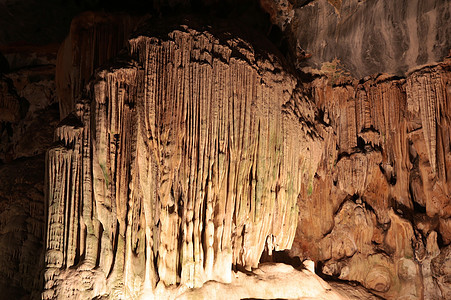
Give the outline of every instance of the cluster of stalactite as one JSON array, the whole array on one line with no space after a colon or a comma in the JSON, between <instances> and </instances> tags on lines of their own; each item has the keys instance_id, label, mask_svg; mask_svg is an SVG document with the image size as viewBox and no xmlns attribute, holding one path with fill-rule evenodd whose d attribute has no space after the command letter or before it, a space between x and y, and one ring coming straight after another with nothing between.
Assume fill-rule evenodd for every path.
<instances>
[{"instance_id":1,"label":"cluster of stalactite","mask_svg":"<svg viewBox=\"0 0 451 300\"><path fill-rule=\"evenodd\" d=\"M432 262L448 251L451 240L450 219L451 160L450 121L451 112L450 99L450 64L446 61L440 64L419 69L402 78L385 75L378 75L359 82L344 81L332 86L330 78L322 77L304 85L319 109L317 121L330 131L319 132L326 140L322 161L313 182L313 194L300 202L300 219L292 253L313 259L322 265L323 273L343 279L357 281L384 297L396 298L402 295L417 298L446 298L450 292L442 276L443 268Z\"/></svg>"},{"instance_id":2,"label":"cluster of stalactite","mask_svg":"<svg viewBox=\"0 0 451 300\"><path fill-rule=\"evenodd\" d=\"M257 267L264 249L279 250L291 248L296 230L298 214L297 202L303 184L311 182L320 159L322 143L311 123L304 120L314 117L312 105L296 90L296 81L275 55L253 47L249 42L226 32L215 34L202 29L181 26L158 35L140 35L129 40L128 52L110 66L98 71L85 97L77 103L74 111L62 121L56 131L57 145L48 151L47 163L48 199L48 225L46 245L45 299L80 295L85 298L107 295L111 298L134 297L153 294L157 285L198 287L208 280L231 282L233 264L248 269Z\"/></svg>"}]
</instances>

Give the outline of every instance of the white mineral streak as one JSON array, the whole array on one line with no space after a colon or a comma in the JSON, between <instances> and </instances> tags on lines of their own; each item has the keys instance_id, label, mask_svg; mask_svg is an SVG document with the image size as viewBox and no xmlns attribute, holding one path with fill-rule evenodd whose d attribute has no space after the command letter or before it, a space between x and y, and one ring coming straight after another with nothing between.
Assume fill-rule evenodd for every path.
<instances>
[{"instance_id":1,"label":"white mineral streak","mask_svg":"<svg viewBox=\"0 0 451 300\"><path fill-rule=\"evenodd\" d=\"M88 299L103 296L113 299L134 299L159 295L157 291L198 287L210 280L226 283L232 282L232 265L238 265L250 270L257 267L268 239L272 250L290 249L296 231L298 211L297 204L302 182L310 182L320 158L320 142L300 117L311 113L311 109L294 90L297 83L273 56L257 55L251 45L235 37L218 39L209 33L185 28L171 32L166 39L141 36L130 41L130 54L138 60L119 67L99 71L96 79L90 86L92 99L83 101L77 105L77 115L83 126L66 124L58 129L56 135L61 144L48 151L48 201L49 206L44 299ZM83 284L70 285L71 281Z\"/></svg>"}]
</instances>

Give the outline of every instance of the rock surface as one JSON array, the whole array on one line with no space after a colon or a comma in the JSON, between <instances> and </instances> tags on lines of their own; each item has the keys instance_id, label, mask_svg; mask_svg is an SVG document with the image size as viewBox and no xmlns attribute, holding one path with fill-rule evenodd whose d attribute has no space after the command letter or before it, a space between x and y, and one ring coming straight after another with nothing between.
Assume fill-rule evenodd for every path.
<instances>
[{"instance_id":1,"label":"rock surface","mask_svg":"<svg viewBox=\"0 0 451 300\"><path fill-rule=\"evenodd\" d=\"M442 61L444 57L448 55L451 45L449 38L451 34L451 25L450 21L451 3L447 0L411 0L393 1L377 0L373 1L365 0L318 0L294 9L294 16L288 29L292 47L299 46L312 55L310 59L300 62L302 67L325 68L333 59L338 59L343 67L355 77L360 78L377 73L389 73L403 76L409 69L428 64L434 64Z\"/></svg>"},{"instance_id":2,"label":"rock surface","mask_svg":"<svg viewBox=\"0 0 451 300\"><path fill-rule=\"evenodd\" d=\"M8 62L8 70L0 75L0 259L0 296L6 299L39 299L43 284L43 252L46 208L44 195L45 187L45 153L52 144L55 128L59 121L58 106L56 102L54 78L55 66L47 58L56 57L56 52L48 52L55 47L21 46L2 47L12 52L5 51L5 56Z\"/></svg>"},{"instance_id":3,"label":"rock surface","mask_svg":"<svg viewBox=\"0 0 451 300\"><path fill-rule=\"evenodd\" d=\"M225 284L211 281L204 284L201 288L190 290L181 294L177 299L251 299L319 299L323 300L328 299L349 299L336 291L324 281L313 273L307 270L295 270L292 266L281 264L262 264L260 268L249 274L240 272L234 273L230 284ZM163 297L169 299L169 297Z\"/></svg>"},{"instance_id":4,"label":"rock surface","mask_svg":"<svg viewBox=\"0 0 451 300\"><path fill-rule=\"evenodd\" d=\"M58 54L56 68L56 90L60 107L60 118L62 119L68 115L75 107L75 103L83 92L95 69L106 63L110 59L116 57L119 51L124 47L128 37L136 25L139 21L140 17L132 17L127 14L120 14L85 12L75 17L71 23L70 32L68 36L61 45Z\"/></svg>"},{"instance_id":5,"label":"rock surface","mask_svg":"<svg viewBox=\"0 0 451 300\"><path fill-rule=\"evenodd\" d=\"M448 224L450 216L450 169L451 165L450 146L450 63L446 62L432 67L427 67L411 73L404 79L381 75L360 81L341 82L332 76L318 78L308 84L305 92L311 94L319 110L317 121L324 124L336 134L331 136L320 132L320 136L327 137L323 156L313 182L313 192L299 203L301 217L291 254L315 260L325 275L351 281L357 281L383 298L394 298L405 297L414 299L443 297L436 283L438 278L431 270L431 260L444 251L439 248L450 243Z\"/></svg>"},{"instance_id":6,"label":"rock surface","mask_svg":"<svg viewBox=\"0 0 451 300\"><path fill-rule=\"evenodd\" d=\"M208 280L231 281L231 265L256 268L263 252L270 257L273 250L289 249L290 255L315 260L321 274L360 284L381 297L418 299L443 297L432 262L449 242L450 169L449 108L450 65L448 61L412 72L405 79L382 74L357 81L335 68L309 82L299 82L282 61L262 50L272 46L229 33L232 29L219 31L194 24L171 28L158 22L143 28L129 43L128 50L111 65L99 70L86 95L57 129L58 146L49 151L49 233L47 241L45 298L50 299L71 293L91 298L109 293L154 293L159 281L168 286L199 287ZM82 281L87 276L97 284L78 290L70 289L72 277ZM74 182L67 188L56 185L60 180Z\"/></svg>"},{"instance_id":7,"label":"rock surface","mask_svg":"<svg viewBox=\"0 0 451 300\"><path fill-rule=\"evenodd\" d=\"M151 294L159 282L167 286L180 285L199 288L207 280L230 282L232 265L241 266L249 270L257 267L266 243L270 249L281 250L290 248L295 234L298 212L296 205L302 182L310 182L319 160L321 140L306 120L313 117L312 105L296 91L296 81L276 55L265 51L272 47L259 38L252 44L242 37L238 27L221 24L215 30L188 20L180 26L168 26L163 23L152 24L140 34L129 41L129 57L118 58L114 65L99 71L86 100L78 102L75 112L62 121L56 131L59 144L48 151L49 224L46 245L46 267L44 300L72 296L86 298L107 295L112 298L130 295ZM79 277L93 279L88 286L73 286L67 282Z\"/></svg>"},{"instance_id":8,"label":"rock surface","mask_svg":"<svg viewBox=\"0 0 451 300\"><path fill-rule=\"evenodd\" d=\"M90 299L156 297L285 297L337 297L314 274L277 265L260 265L264 261L282 261L297 267L303 262L332 284L333 289L349 299L450 299L451 187L451 162L450 103L451 83L449 49L449 0L409 1L263 0L258 2L274 25L269 34L289 60L285 61L265 38L223 21L184 21L164 16L165 7L194 8L201 13L222 10L216 0L201 1L175 0L167 4L157 0L146 4L157 16L130 38L129 33L142 19L122 14L86 13L76 18L56 60L57 43L41 46L19 43L0 46L0 294L11 299L38 299L45 283L44 299ZM46 164L47 180L44 184L44 151L50 147ZM235 17L244 5L232 0ZM280 43L273 39L278 27L283 31ZM43 243L45 250L45 275L40 257ZM309 281L319 294L307 294ZM4 24L14 16L6 16L0 23ZM62 120L59 124L58 101Z\"/></svg>"},{"instance_id":9,"label":"rock surface","mask_svg":"<svg viewBox=\"0 0 451 300\"><path fill-rule=\"evenodd\" d=\"M45 218L44 189L44 169L45 163L44 154L35 157L18 159L8 164L0 164L0 284L0 292L3 299L38 299L43 285L42 271L44 266L43 261L43 241L45 228L44 223Z\"/></svg>"}]
</instances>

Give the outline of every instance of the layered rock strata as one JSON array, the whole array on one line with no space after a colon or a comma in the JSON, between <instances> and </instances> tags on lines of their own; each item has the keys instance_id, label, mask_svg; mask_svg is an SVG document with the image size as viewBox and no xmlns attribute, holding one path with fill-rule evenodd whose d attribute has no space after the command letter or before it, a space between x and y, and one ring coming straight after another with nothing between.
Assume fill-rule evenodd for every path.
<instances>
[{"instance_id":1,"label":"layered rock strata","mask_svg":"<svg viewBox=\"0 0 451 300\"><path fill-rule=\"evenodd\" d=\"M378 73L387 73L402 76L408 71L419 66L440 63L448 53L451 47L449 38L451 31L450 15L451 11L451 3L446 0L406 0L396 1L374 0L334 0L292 1L297 4L289 13L286 6L281 5L284 1L270 1L279 4L279 10L267 9L268 5L261 5L272 15L272 19L280 20L284 15L291 15L290 22L285 28L294 54L298 46L313 56L308 60L298 61L300 68L308 68L321 69L325 64L337 58L350 73L358 79ZM269 1L262 0L259 2L264 3ZM273 4L271 8L277 5Z\"/></svg>"},{"instance_id":2,"label":"layered rock strata","mask_svg":"<svg viewBox=\"0 0 451 300\"><path fill-rule=\"evenodd\" d=\"M56 131L57 145L48 151L47 166L49 215L46 245L45 299L72 297L91 298L106 296L113 298L152 296L157 286L175 286L198 287L208 280L231 282L232 267L256 268L265 246L270 251L291 248L296 229L298 214L297 203L302 187L311 182L321 155L321 140L313 126L314 109L309 101L298 92L296 81L276 55L266 51L272 47L260 38L253 44L242 36L237 28L222 24L218 30L188 22L182 26L168 27L153 23L151 29L129 40L127 52L112 65L98 71L86 97L76 104L76 110L62 121Z\"/></svg>"}]
</instances>

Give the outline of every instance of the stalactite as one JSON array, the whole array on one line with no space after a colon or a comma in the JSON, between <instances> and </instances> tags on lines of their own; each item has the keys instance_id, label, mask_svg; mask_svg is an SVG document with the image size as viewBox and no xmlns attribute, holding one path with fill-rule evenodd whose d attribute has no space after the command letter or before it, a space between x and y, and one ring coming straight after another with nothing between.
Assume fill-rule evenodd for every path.
<instances>
[{"instance_id":1,"label":"stalactite","mask_svg":"<svg viewBox=\"0 0 451 300\"><path fill-rule=\"evenodd\" d=\"M80 270L78 277L87 272L108 286L112 298L155 293L156 285L198 287L208 280L232 282L232 265L240 265L247 269L256 268L269 236L273 250L290 249L296 230L298 211L297 203L302 184L312 178L320 157L321 139L300 118L313 116L312 106L296 92L296 81L275 56L252 46L245 40L182 26L159 38L141 35L129 41L129 55L135 58L97 72L96 80L90 84L90 99L81 101L76 112L77 126L62 124L57 130L57 139L63 143L48 152L49 223L47 249L47 275L45 299L59 298L64 294L64 282L73 268ZM80 288L77 293L89 297L95 296L92 290Z\"/></svg>"},{"instance_id":2,"label":"stalactite","mask_svg":"<svg viewBox=\"0 0 451 300\"><path fill-rule=\"evenodd\" d=\"M450 242L449 228L450 206L449 194L451 158L450 154L449 99L449 60L440 64L413 71L405 79L382 74L361 80L332 86L326 77L316 79L310 84L306 84L306 91L310 90L326 124L336 134L332 135L319 126L319 134L326 138L324 153L314 183L316 192L302 204L297 236L294 240L301 245L292 249L291 254L324 262L323 273L344 279L359 281L366 287L388 298L410 295L417 298L438 296L430 270L421 275L420 269L429 270L432 255L422 262L411 259L422 251L423 241L436 229L446 245ZM348 219L358 222L358 214L348 208L350 199L374 219L366 225L372 234L364 243L359 242L359 229L343 229L341 223ZM321 213L315 212L311 207L322 206ZM349 240L350 232L355 236Z\"/></svg>"}]
</instances>

